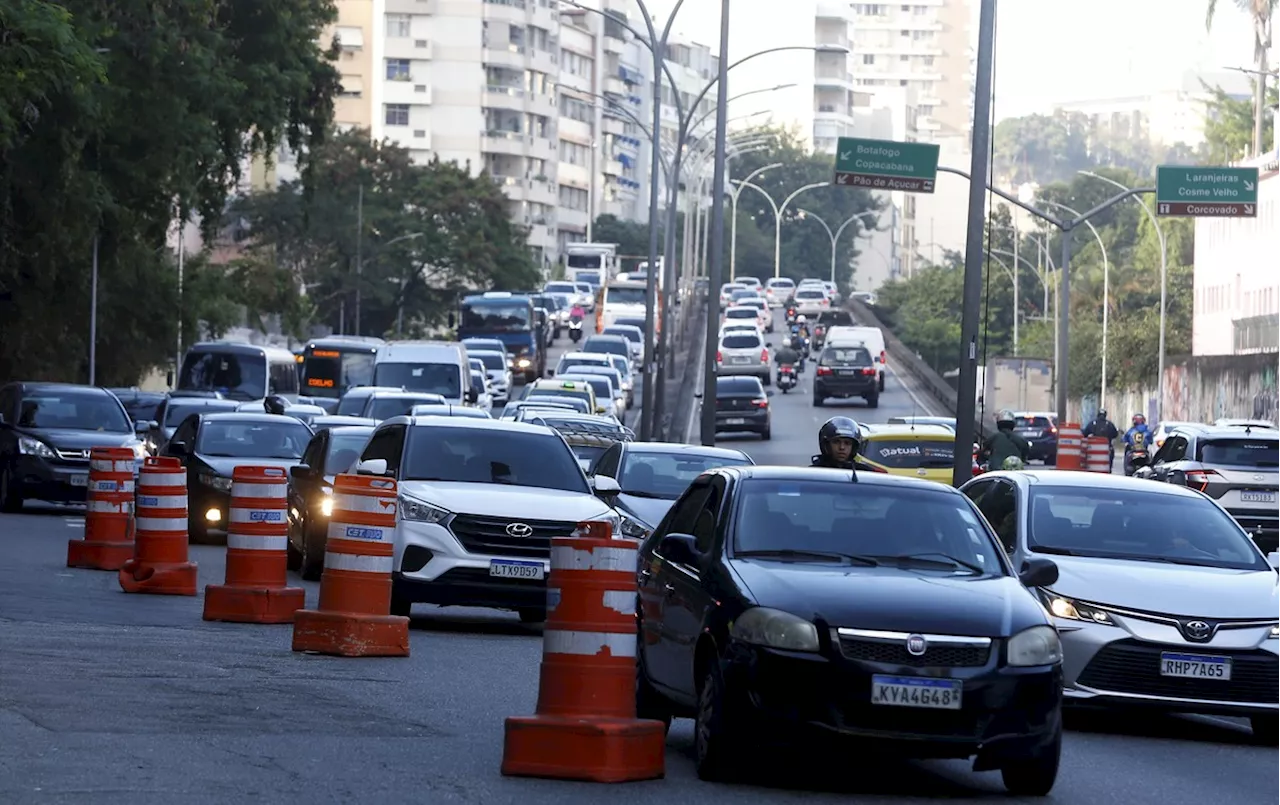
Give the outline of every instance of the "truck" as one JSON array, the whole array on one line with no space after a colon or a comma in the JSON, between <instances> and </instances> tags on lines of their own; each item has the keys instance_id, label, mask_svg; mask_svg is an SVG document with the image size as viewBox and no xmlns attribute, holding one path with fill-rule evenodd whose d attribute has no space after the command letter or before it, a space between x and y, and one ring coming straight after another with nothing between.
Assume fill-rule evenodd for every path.
<instances>
[{"instance_id":1,"label":"truck","mask_svg":"<svg viewBox=\"0 0 1280 805\"><path fill-rule=\"evenodd\" d=\"M617 276L618 270L617 244L583 242L566 245L566 279L576 282L584 282L591 285L598 298L600 289L608 284L610 280Z\"/></svg>"},{"instance_id":2,"label":"truck","mask_svg":"<svg viewBox=\"0 0 1280 805\"><path fill-rule=\"evenodd\" d=\"M1055 410L1053 361L1049 359L1021 357L997 357L989 359L980 374L979 401L988 419L992 420L1001 410L1042 412Z\"/></svg>"},{"instance_id":3,"label":"truck","mask_svg":"<svg viewBox=\"0 0 1280 805\"><path fill-rule=\"evenodd\" d=\"M459 303L456 331L457 340L472 338L495 338L505 345L513 375L531 382L546 373L547 345L543 330L535 318L533 301L528 295L509 292L488 292L465 296Z\"/></svg>"}]
</instances>

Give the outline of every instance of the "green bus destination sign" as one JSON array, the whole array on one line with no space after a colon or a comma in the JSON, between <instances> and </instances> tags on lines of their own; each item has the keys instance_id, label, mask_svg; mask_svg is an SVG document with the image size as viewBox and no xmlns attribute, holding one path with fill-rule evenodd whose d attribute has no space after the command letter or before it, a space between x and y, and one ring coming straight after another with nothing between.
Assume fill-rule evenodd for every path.
<instances>
[{"instance_id":1,"label":"green bus destination sign","mask_svg":"<svg viewBox=\"0 0 1280 805\"><path fill-rule=\"evenodd\" d=\"M934 193L940 147L936 144L851 138L838 139L833 185L927 193Z\"/></svg>"},{"instance_id":2,"label":"green bus destination sign","mask_svg":"<svg viewBox=\"0 0 1280 805\"><path fill-rule=\"evenodd\" d=\"M1156 211L1161 216L1201 217L1256 217L1259 171L1254 168L1177 166L1159 166L1157 170Z\"/></svg>"}]
</instances>

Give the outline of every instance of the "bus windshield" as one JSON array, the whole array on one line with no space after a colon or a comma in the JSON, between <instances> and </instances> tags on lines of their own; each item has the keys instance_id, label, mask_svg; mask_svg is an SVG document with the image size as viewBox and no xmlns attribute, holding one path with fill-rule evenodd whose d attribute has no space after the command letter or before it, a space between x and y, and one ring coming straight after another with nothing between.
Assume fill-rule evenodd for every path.
<instances>
[{"instance_id":1,"label":"bus windshield","mask_svg":"<svg viewBox=\"0 0 1280 805\"><path fill-rule=\"evenodd\" d=\"M514 332L527 331L530 327L530 308L527 302L505 302L501 303L462 303L460 328L470 332L480 331L489 332Z\"/></svg>"},{"instance_id":2,"label":"bus windshield","mask_svg":"<svg viewBox=\"0 0 1280 805\"><path fill-rule=\"evenodd\" d=\"M632 287L613 286L606 289L606 304L623 305L636 305L643 306L646 302L646 288L640 287Z\"/></svg>"},{"instance_id":3,"label":"bus windshield","mask_svg":"<svg viewBox=\"0 0 1280 805\"><path fill-rule=\"evenodd\" d=\"M188 352L184 360L177 388L186 391L216 391L231 399L254 400L265 398L267 391L266 358L262 355L242 354L234 352L210 351Z\"/></svg>"},{"instance_id":4,"label":"bus windshield","mask_svg":"<svg viewBox=\"0 0 1280 805\"><path fill-rule=\"evenodd\" d=\"M337 399L349 388L372 384L375 358L375 353L367 348L362 348L358 351L346 351L339 349L308 348L304 356L302 385L307 396Z\"/></svg>"},{"instance_id":5,"label":"bus windshield","mask_svg":"<svg viewBox=\"0 0 1280 805\"><path fill-rule=\"evenodd\" d=\"M603 257L598 254L568 254L566 263L568 268L597 269L601 267Z\"/></svg>"}]
</instances>

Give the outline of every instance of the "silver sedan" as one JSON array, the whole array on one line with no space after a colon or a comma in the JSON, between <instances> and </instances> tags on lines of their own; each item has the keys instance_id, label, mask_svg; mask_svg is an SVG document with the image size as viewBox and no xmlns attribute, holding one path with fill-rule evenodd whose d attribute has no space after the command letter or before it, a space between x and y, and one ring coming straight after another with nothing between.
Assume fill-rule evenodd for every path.
<instances>
[{"instance_id":1,"label":"silver sedan","mask_svg":"<svg viewBox=\"0 0 1280 805\"><path fill-rule=\"evenodd\" d=\"M1060 470L986 473L961 487L995 528L1016 566L1035 556L1051 556L1060 569L1059 581L1038 593L1060 632L1064 655L1064 690L1067 701L1100 705L1147 706L1164 710L1250 717L1256 740L1274 746L1279 736L1277 689L1280 682L1280 579L1275 568L1280 556L1265 557L1239 526L1216 502L1190 489L1107 475Z\"/></svg>"}]
</instances>

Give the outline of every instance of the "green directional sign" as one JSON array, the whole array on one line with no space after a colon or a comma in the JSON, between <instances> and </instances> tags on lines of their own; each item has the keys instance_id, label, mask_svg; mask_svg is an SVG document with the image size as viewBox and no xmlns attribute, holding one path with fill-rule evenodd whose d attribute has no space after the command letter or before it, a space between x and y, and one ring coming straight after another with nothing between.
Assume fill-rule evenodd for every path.
<instances>
[{"instance_id":1,"label":"green directional sign","mask_svg":"<svg viewBox=\"0 0 1280 805\"><path fill-rule=\"evenodd\" d=\"M940 147L936 144L841 137L838 141L833 184L881 190L898 190L910 192L934 193Z\"/></svg>"},{"instance_id":2,"label":"green directional sign","mask_svg":"<svg viewBox=\"0 0 1280 805\"><path fill-rule=\"evenodd\" d=\"M1159 166L1157 170L1156 212L1162 216L1201 217L1256 217L1259 173L1258 168L1174 166Z\"/></svg>"}]
</instances>

